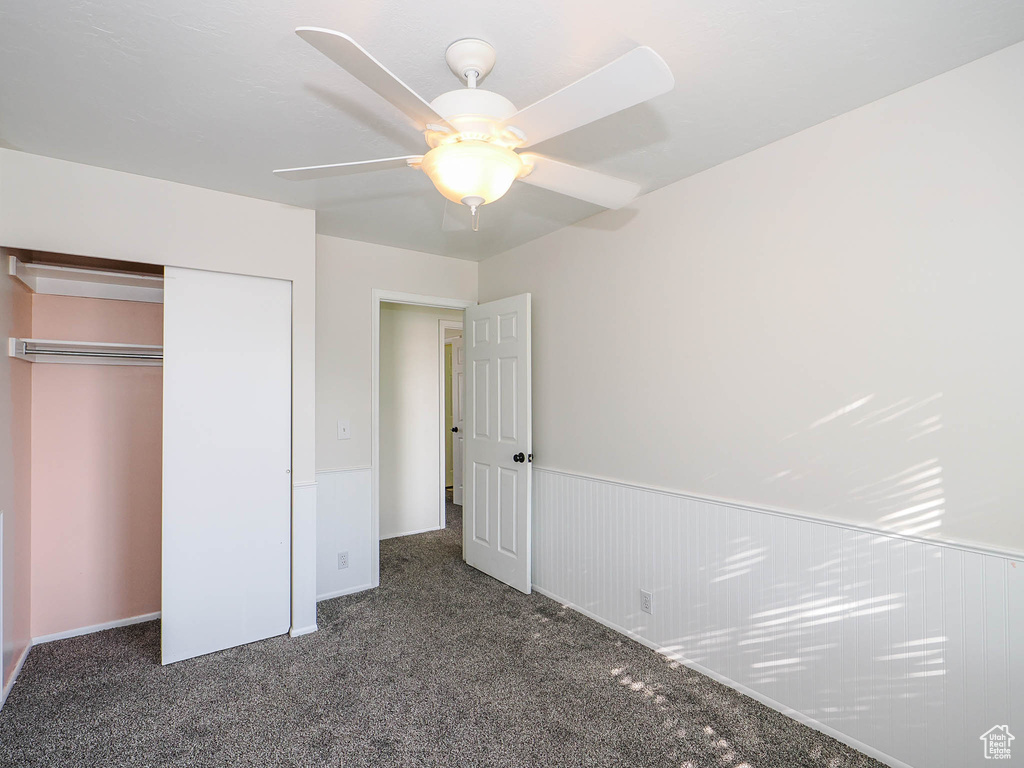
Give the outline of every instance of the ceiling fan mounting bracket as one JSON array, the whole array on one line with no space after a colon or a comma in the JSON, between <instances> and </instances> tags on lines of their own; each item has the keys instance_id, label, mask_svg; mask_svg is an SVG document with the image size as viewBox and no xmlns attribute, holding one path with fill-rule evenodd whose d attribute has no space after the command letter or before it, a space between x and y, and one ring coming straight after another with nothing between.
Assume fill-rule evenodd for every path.
<instances>
[{"instance_id":1,"label":"ceiling fan mounting bracket","mask_svg":"<svg viewBox=\"0 0 1024 768\"><path fill-rule=\"evenodd\" d=\"M445 59L451 71L465 83L474 87L490 73L496 61L496 51L488 42L474 38L464 38L456 41L449 45L445 54Z\"/></svg>"}]
</instances>

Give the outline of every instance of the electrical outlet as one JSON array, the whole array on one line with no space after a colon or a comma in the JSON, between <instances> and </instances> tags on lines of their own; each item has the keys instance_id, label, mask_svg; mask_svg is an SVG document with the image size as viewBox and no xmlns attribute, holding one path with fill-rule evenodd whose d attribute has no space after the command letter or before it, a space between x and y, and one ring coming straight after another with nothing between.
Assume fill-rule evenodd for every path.
<instances>
[{"instance_id":1,"label":"electrical outlet","mask_svg":"<svg viewBox=\"0 0 1024 768\"><path fill-rule=\"evenodd\" d=\"M641 611L653 615L653 598L652 593L644 590L640 590L641 600Z\"/></svg>"},{"instance_id":2,"label":"electrical outlet","mask_svg":"<svg viewBox=\"0 0 1024 768\"><path fill-rule=\"evenodd\" d=\"M337 567L339 570L349 568L349 553L346 551L337 553Z\"/></svg>"}]
</instances>

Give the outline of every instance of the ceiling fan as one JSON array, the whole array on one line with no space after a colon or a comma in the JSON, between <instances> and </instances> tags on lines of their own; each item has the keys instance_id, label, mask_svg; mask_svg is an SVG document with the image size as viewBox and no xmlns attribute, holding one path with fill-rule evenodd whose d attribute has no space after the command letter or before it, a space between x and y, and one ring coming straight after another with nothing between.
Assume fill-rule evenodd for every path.
<instances>
[{"instance_id":1,"label":"ceiling fan","mask_svg":"<svg viewBox=\"0 0 1024 768\"><path fill-rule=\"evenodd\" d=\"M279 170L273 172L284 179L306 180L397 168L416 168L424 171L445 199L470 207L473 229L477 231L480 207L501 198L516 180L609 208L620 208L636 198L640 185L531 153L518 151L620 111L671 90L675 78L662 58L649 47L638 47L596 71L521 110L499 94L477 87L495 65L496 53L492 46L479 39L460 39L447 47L446 62L467 87L441 94L429 104L347 35L323 28L299 27L295 33L411 118L424 135L429 150L424 154Z\"/></svg>"}]
</instances>

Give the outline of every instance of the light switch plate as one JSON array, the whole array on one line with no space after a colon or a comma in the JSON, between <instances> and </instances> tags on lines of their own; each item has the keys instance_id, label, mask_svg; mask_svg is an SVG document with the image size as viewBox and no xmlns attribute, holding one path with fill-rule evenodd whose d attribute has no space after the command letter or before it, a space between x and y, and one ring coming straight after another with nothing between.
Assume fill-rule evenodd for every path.
<instances>
[{"instance_id":1,"label":"light switch plate","mask_svg":"<svg viewBox=\"0 0 1024 768\"><path fill-rule=\"evenodd\" d=\"M348 419L339 419L337 422L337 440L348 440L351 436L350 423Z\"/></svg>"}]
</instances>

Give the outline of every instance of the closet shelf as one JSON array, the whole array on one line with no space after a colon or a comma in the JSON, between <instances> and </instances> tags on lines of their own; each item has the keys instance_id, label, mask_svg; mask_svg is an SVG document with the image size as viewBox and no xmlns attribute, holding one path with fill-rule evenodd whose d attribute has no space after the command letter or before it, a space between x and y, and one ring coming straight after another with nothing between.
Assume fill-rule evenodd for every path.
<instances>
[{"instance_id":1,"label":"closet shelf","mask_svg":"<svg viewBox=\"0 0 1024 768\"><path fill-rule=\"evenodd\" d=\"M22 282L35 293L64 296L122 300L152 303L163 303L163 276L120 272L24 262L13 255L9 255L9 274Z\"/></svg>"},{"instance_id":2,"label":"closet shelf","mask_svg":"<svg viewBox=\"0 0 1024 768\"><path fill-rule=\"evenodd\" d=\"M163 347L159 345L147 345L95 342L15 338L9 338L9 356L35 363L57 363L114 365L161 366L163 359Z\"/></svg>"}]
</instances>

